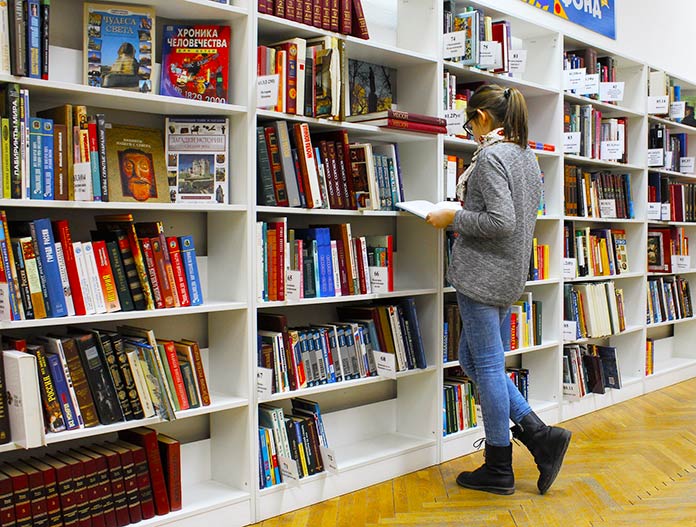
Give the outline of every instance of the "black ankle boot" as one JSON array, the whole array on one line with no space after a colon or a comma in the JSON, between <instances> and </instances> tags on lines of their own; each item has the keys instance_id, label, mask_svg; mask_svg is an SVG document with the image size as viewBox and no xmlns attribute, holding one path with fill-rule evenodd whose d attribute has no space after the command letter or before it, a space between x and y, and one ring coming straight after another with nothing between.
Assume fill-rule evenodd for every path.
<instances>
[{"instance_id":1,"label":"black ankle boot","mask_svg":"<svg viewBox=\"0 0 696 527\"><path fill-rule=\"evenodd\" d=\"M492 446L486 443L485 448L485 461L482 466L472 472L462 472L457 478L457 483L461 486L470 489L479 490L496 494L509 495L514 493L514 476L512 468L512 445L501 447Z\"/></svg>"},{"instance_id":2,"label":"black ankle boot","mask_svg":"<svg viewBox=\"0 0 696 527\"><path fill-rule=\"evenodd\" d=\"M533 456L540 473L537 484L540 494L545 494L556 478L559 472L571 438L571 432L561 428L547 425L532 411L522 419L512 430L513 437L519 440L526 446Z\"/></svg>"}]
</instances>

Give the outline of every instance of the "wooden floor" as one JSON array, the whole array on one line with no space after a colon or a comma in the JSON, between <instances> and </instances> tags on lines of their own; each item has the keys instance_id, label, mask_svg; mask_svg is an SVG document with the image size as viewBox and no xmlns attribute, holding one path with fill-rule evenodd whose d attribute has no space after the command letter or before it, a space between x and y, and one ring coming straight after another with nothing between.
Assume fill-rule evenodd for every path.
<instances>
[{"instance_id":1,"label":"wooden floor","mask_svg":"<svg viewBox=\"0 0 696 527\"><path fill-rule=\"evenodd\" d=\"M482 463L482 453L473 454L269 520L256 525L264 527L301 527L334 526L340 527L379 526L403 527L424 526L432 527L449 526L472 527L484 526L539 527L554 526L573 527L696 526L696 379L566 422L563 426L573 431L573 438L562 470L554 485L545 496L539 496L536 487L537 472L530 455L522 446L513 445L516 492L511 496L498 496L459 488L454 481L459 471L474 469Z\"/></svg>"}]
</instances>

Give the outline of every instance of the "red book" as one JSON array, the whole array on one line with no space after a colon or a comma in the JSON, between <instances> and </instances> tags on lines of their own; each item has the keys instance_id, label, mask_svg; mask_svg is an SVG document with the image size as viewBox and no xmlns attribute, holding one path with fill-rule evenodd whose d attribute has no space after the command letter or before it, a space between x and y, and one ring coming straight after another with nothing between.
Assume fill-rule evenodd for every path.
<instances>
[{"instance_id":1,"label":"red book","mask_svg":"<svg viewBox=\"0 0 696 527\"><path fill-rule=\"evenodd\" d=\"M446 121L445 119L434 116L398 110L389 109L382 111L350 117L346 120L353 122L363 122L366 124L374 124L370 121L374 121L380 119L392 119L420 123L443 127L446 127Z\"/></svg>"},{"instance_id":2,"label":"red book","mask_svg":"<svg viewBox=\"0 0 696 527\"><path fill-rule=\"evenodd\" d=\"M180 367L179 361L173 341L157 339L158 344L162 344L164 347L170 372L172 377L176 394L181 410L186 410L190 408L189 400L186 393L186 389Z\"/></svg>"},{"instance_id":3,"label":"red book","mask_svg":"<svg viewBox=\"0 0 696 527\"><path fill-rule=\"evenodd\" d=\"M10 476L0 471L0 525L15 526L15 510L13 496L12 480Z\"/></svg>"},{"instance_id":4,"label":"red book","mask_svg":"<svg viewBox=\"0 0 696 527\"><path fill-rule=\"evenodd\" d=\"M340 28L339 4L339 0L329 0L330 17L330 21L329 30L334 32L338 32Z\"/></svg>"},{"instance_id":5,"label":"red book","mask_svg":"<svg viewBox=\"0 0 696 527\"><path fill-rule=\"evenodd\" d=\"M369 34L361 0L352 0L352 25L350 33L351 34L356 37L367 40L369 39Z\"/></svg>"},{"instance_id":6,"label":"red book","mask_svg":"<svg viewBox=\"0 0 696 527\"><path fill-rule=\"evenodd\" d=\"M517 331L517 315L513 312L510 317L511 343L511 350L515 350L519 347Z\"/></svg>"},{"instance_id":7,"label":"red book","mask_svg":"<svg viewBox=\"0 0 696 527\"><path fill-rule=\"evenodd\" d=\"M274 223L269 223L269 233L271 228L274 228L276 245L275 249L275 253L277 256L275 273L277 288L277 300L281 301L285 301L285 261L286 257L285 253L286 237L285 229L287 225L283 222L276 222Z\"/></svg>"},{"instance_id":8,"label":"red book","mask_svg":"<svg viewBox=\"0 0 696 527\"><path fill-rule=\"evenodd\" d=\"M3 341L8 346L2 349L14 350L23 352L27 352L27 344L26 339L7 336L3 336Z\"/></svg>"},{"instance_id":9,"label":"red book","mask_svg":"<svg viewBox=\"0 0 696 527\"><path fill-rule=\"evenodd\" d=\"M197 377L201 399L202 406L207 406L211 404L210 396L207 384L205 372L203 366L200 350L197 341L182 339L181 342L186 345L191 347L191 351L193 356L193 365Z\"/></svg>"},{"instance_id":10,"label":"red book","mask_svg":"<svg viewBox=\"0 0 696 527\"><path fill-rule=\"evenodd\" d=\"M323 3L323 0L311 0L312 6L312 20L311 24L317 28L322 28Z\"/></svg>"},{"instance_id":11,"label":"red book","mask_svg":"<svg viewBox=\"0 0 696 527\"><path fill-rule=\"evenodd\" d=\"M10 478L14 497L14 514L16 527L32 527L32 513L29 489L29 480L27 474L8 464L3 464L0 468L3 473Z\"/></svg>"},{"instance_id":12,"label":"red book","mask_svg":"<svg viewBox=\"0 0 696 527\"><path fill-rule=\"evenodd\" d=\"M271 13L278 17L285 18L285 0L275 0L275 5L272 10Z\"/></svg>"},{"instance_id":13,"label":"red book","mask_svg":"<svg viewBox=\"0 0 696 527\"><path fill-rule=\"evenodd\" d=\"M172 511L180 510L182 506L181 473L181 465L180 442L170 437L163 434L157 434L160 456L162 461L165 479L170 505Z\"/></svg>"},{"instance_id":14,"label":"red book","mask_svg":"<svg viewBox=\"0 0 696 527\"><path fill-rule=\"evenodd\" d=\"M108 470L109 490L109 499L113 503L117 527L123 527L131 523L128 511L128 505L123 477L123 472L120 457L118 453L98 445L93 445L88 448L98 454L104 459Z\"/></svg>"},{"instance_id":15,"label":"red book","mask_svg":"<svg viewBox=\"0 0 696 527\"><path fill-rule=\"evenodd\" d=\"M368 122L371 124L388 128L399 129L404 129L417 132L422 132L434 134L447 134L446 126L441 126L410 121L389 118L373 122ZM375 124L378 122L382 124Z\"/></svg>"},{"instance_id":16,"label":"red book","mask_svg":"<svg viewBox=\"0 0 696 527\"><path fill-rule=\"evenodd\" d=\"M169 513L169 502L166 490L163 471L157 441L157 435L154 430L143 427L134 428L134 429L119 431L119 437L128 442L135 444L144 448L147 456L148 465L157 515L163 515Z\"/></svg>"},{"instance_id":17,"label":"red book","mask_svg":"<svg viewBox=\"0 0 696 527\"><path fill-rule=\"evenodd\" d=\"M149 519L155 517L155 507L152 488L150 480L147 458L145 448L122 441L118 443L131 450L135 471L143 519Z\"/></svg>"},{"instance_id":18,"label":"red book","mask_svg":"<svg viewBox=\"0 0 696 527\"><path fill-rule=\"evenodd\" d=\"M313 4L312 0L300 0L303 4L303 18L302 22L307 25L311 26L313 22Z\"/></svg>"},{"instance_id":19,"label":"red book","mask_svg":"<svg viewBox=\"0 0 696 527\"><path fill-rule=\"evenodd\" d=\"M72 466L60 460L55 456L46 456L41 460L55 470L56 474L57 489L60 501L60 505L64 527L76 527L78 524L78 513L75 502L73 472Z\"/></svg>"},{"instance_id":20,"label":"red book","mask_svg":"<svg viewBox=\"0 0 696 527\"><path fill-rule=\"evenodd\" d=\"M118 527L114 501L111 492L111 486L109 474L109 468L107 462L106 457L100 454L83 447L79 449L80 453L93 459L95 465L97 477L96 486L97 491L96 496L101 506L104 522L106 527Z\"/></svg>"},{"instance_id":21,"label":"red book","mask_svg":"<svg viewBox=\"0 0 696 527\"><path fill-rule=\"evenodd\" d=\"M166 239L164 246L160 237L152 237L150 240L155 267L162 297L166 308L177 307L178 299L170 281L167 270L167 258L165 257L166 245Z\"/></svg>"},{"instance_id":22,"label":"red book","mask_svg":"<svg viewBox=\"0 0 696 527\"><path fill-rule=\"evenodd\" d=\"M350 35L352 30L352 0L339 0L340 4L339 9L340 25L339 29L342 34Z\"/></svg>"},{"instance_id":23,"label":"red book","mask_svg":"<svg viewBox=\"0 0 696 527\"><path fill-rule=\"evenodd\" d=\"M305 72L298 72L298 59L297 44L293 43L286 43L278 47L286 52L286 73L285 78L286 100L286 105L285 112L291 114L297 114L297 107L298 103L297 96L297 76ZM299 103L304 104L303 101Z\"/></svg>"},{"instance_id":24,"label":"red book","mask_svg":"<svg viewBox=\"0 0 696 527\"><path fill-rule=\"evenodd\" d=\"M75 259L69 225L67 220L57 220L52 222L54 234L54 237L61 242L68 278L72 294L75 312L76 316L81 316L86 314L85 306Z\"/></svg>"},{"instance_id":25,"label":"red book","mask_svg":"<svg viewBox=\"0 0 696 527\"><path fill-rule=\"evenodd\" d=\"M142 518L142 513L134 462L132 454L130 450L115 442L108 442L103 446L115 452L119 455L123 473L124 486L128 505L128 510L131 523L138 523Z\"/></svg>"},{"instance_id":26,"label":"red book","mask_svg":"<svg viewBox=\"0 0 696 527\"><path fill-rule=\"evenodd\" d=\"M82 465L84 470L84 477L87 502L89 505L89 512L92 527L106 527L102 509L98 479L98 474L95 460L87 456L76 450L69 450L68 455L79 461Z\"/></svg>"},{"instance_id":27,"label":"red book","mask_svg":"<svg viewBox=\"0 0 696 527\"><path fill-rule=\"evenodd\" d=\"M366 274L367 270L364 268L364 264L362 256L362 252L363 248L362 242L360 238L353 238L354 247L354 251L356 256L358 271L360 290L357 294L367 294L366 279Z\"/></svg>"},{"instance_id":28,"label":"red book","mask_svg":"<svg viewBox=\"0 0 696 527\"><path fill-rule=\"evenodd\" d=\"M258 5L258 12L261 13L267 13L266 0L258 0L257 7Z\"/></svg>"},{"instance_id":29,"label":"red book","mask_svg":"<svg viewBox=\"0 0 696 527\"><path fill-rule=\"evenodd\" d=\"M269 159L271 167L271 173L273 182L275 198L278 206L289 206L289 202L285 182L283 177L277 136L274 128L270 126L264 128Z\"/></svg>"},{"instance_id":30,"label":"red book","mask_svg":"<svg viewBox=\"0 0 696 527\"><path fill-rule=\"evenodd\" d=\"M321 4L321 28L325 30L330 30L331 25L330 22L330 0L320 0Z\"/></svg>"},{"instance_id":31,"label":"red book","mask_svg":"<svg viewBox=\"0 0 696 527\"><path fill-rule=\"evenodd\" d=\"M285 18L292 21L297 21L297 5L298 1L301 2L301 0L285 0Z\"/></svg>"},{"instance_id":32,"label":"red book","mask_svg":"<svg viewBox=\"0 0 696 527\"><path fill-rule=\"evenodd\" d=\"M278 299L277 274L278 266L277 241L276 243L277 234L275 230L269 228L267 231L267 238L266 240L268 252L267 270L268 282L269 286L268 297L269 301L277 301Z\"/></svg>"},{"instance_id":33,"label":"red book","mask_svg":"<svg viewBox=\"0 0 696 527\"><path fill-rule=\"evenodd\" d=\"M179 242L177 237L167 237L166 239L172 264L172 268L175 279L176 291L181 307L185 307L190 306L190 298L187 284L185 271L181 255Z\"/></svg>"},{"instance_id":34,"label":"red book","mask_svg":"<svg viewBox=\"0 0 696 527\"><path fill-rule=\"evenodd\" d=\"M45 490L42 473L38 470L21 461L16 461L12 463L14 467L27 475L29 496L32 522L32 527L48 527L48 517Z\"/></svg>"},{"instance_id":35,"label":"red book","mask_svg":"<svg viewBox=\"0 0 696 527\"><path fill-rule=\"evenodd\" d=\"M32 458L25 462L40 472L45 490L47 518L49 526L62 525L61 506L57 485L56 472L54 468L40 460ZM0 523L0 525L5 525L5 523Z\"/></svg>"},{"instance_id":36,"label":"red book","mask_svg":"<svg viewBox=\"0 0 696 527\"><path fill-rule=\"evenodd\" d=\"M156 308L161 309L165 307L163 299L153 254L151 243L149 238L142 238L140 241L143 256L151 287Z\"/></svg>"},{"instance_id":37,"label":"red book","mask_svg":"<svg viewBox=\"0 0 696 527\"><path fill-rule=\"evenodd\" d=\"M106 306L108 312L120 311L120 305L117 288L107 249L104 241L92 241L92 243L99 279Z\"/></svg>"}]
</instances>

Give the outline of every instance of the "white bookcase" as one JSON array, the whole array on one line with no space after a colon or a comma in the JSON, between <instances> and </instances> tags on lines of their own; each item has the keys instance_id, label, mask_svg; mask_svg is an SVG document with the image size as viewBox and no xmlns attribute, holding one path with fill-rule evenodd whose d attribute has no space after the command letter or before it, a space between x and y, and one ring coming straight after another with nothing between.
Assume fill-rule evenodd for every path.
<instances>
[{"instance_id":1,"label":"white bookcase","mask_svg":"<svg viewBox=\"0 0 696 527\"><path fill-rule=\"evenodd\" d=\"M168 233L194 234L205 293L205 304L199 307L57 319L0 323L0 330L13 334L47 333L67 324L109 327L125 322L153 327L159 336L197 338L203 349L213 401L210 407L181 412L175 422L162 423L154 419L58 434L48 438L47 451L109 438L120 429L145 423L182 440L184 510L140 524L185 527L219 525L242 526L472 452L474 442L485 434L482 427L442 437L443 369L442 347L445 298L452 298L455 290L443 287L443 235L407 213L312 210L256 206L256 125L280 119L308 123L312 131L347 128L351 140L399 143L406 199L443 200L446 192L442 155L455 154L469 159L477 146L470 140L375 128L365 124L332 122L256 109L256 46L296 36L310 37L334 34L257 12L254 0L232 0L232 6L205 0L131 0L127 3L155 6L159 36L163 23L173 21L229 23L232 28L230 104L198 103L182 99L82 86L82 0L64 0L52 6L51 75L48 81L0 75L0 82L17 82L30 89L32 112L65 103L86 104L90 112L103 111L109 121L163 127L165 115L227 115L230 120L230 206L102 203L0 201L11 219L68 218L75 240L88 239L95 215L120 211L133 213L137 221L162 219ZM459 82L493 82L518 88L528 99L531 140L555 145L555 152L537 151L545 177L546 214L537 221L536 236L551 248L550 277L526 286L543 305L543 344L508 353L507 362L530 370L530 403L545 421L555 423L616 403L696 375L696 323L693 319L646 326L647 160L648 124L662 121L674 130L696 136L696 129L647 115L647 75L651 65L598 48L598 54L616 57L619 80L626 83L625 99L617 106L563 92L562 51L594 46L545 27L542 12L530 8L527 18L507 16L490 0L458 2L458 7L475 6L495 19L509 19L518 46L529 51L526 72L518 77L499 76L442 59L442 0L364 0L372 41L346 37L348 56L398 69L397 103L402 110L442 116L442 79L444 70L456 75ZM369 378L274 395L265 400L288 408L293 396L307 396L320 402L330 446L336 452L337 470L259 491L256 374L256 312L285 313L291 326L336 320L335 307L361 301L414 296L429 368L399 373L396 380ZM563 301L562 250L564 219L582 225L616 226L627 231L631 273L613 278L625 295L627 330L601 341L617 347L624 388L568 403L562 395ZM396 252L394 293L262 303L256 297L257 262L255 224L257 220L286 215L291 228L318 223L351 223L353 234L393 234ZM608 220L564 217L563 175L565 163L631 175L635 220ZM562 154L564 101L597 106L604 114L629 117L629 164L622 164ZM659 339L655 351L655 374L645 377L645 342L648 337ZM0 461L28 454L10 444L0 448ZM678 224L687 227L692 253L696 253L696 224ZM686 91L696 91L696 82L675 77ZM696 267L684 275L696 293ZM667 173L686 182L696 177Z\"/></svg>"}]
</instances>

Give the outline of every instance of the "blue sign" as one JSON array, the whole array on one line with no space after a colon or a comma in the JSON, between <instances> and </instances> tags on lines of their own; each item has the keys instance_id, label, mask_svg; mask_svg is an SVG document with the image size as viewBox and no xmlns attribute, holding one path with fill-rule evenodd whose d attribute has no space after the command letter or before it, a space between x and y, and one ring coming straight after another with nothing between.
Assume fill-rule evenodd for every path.
<instances>
[{"instance_id":1,"label":"blue sign","mask_svg":"<svg viewBox=\"0 0 696 527\"><path fill-rule=\"evenodd\" d=\"M616 39L615 16L615 0L521 0L527 3L564 19L610 38Z\"/></svg>"}]
</instances>

